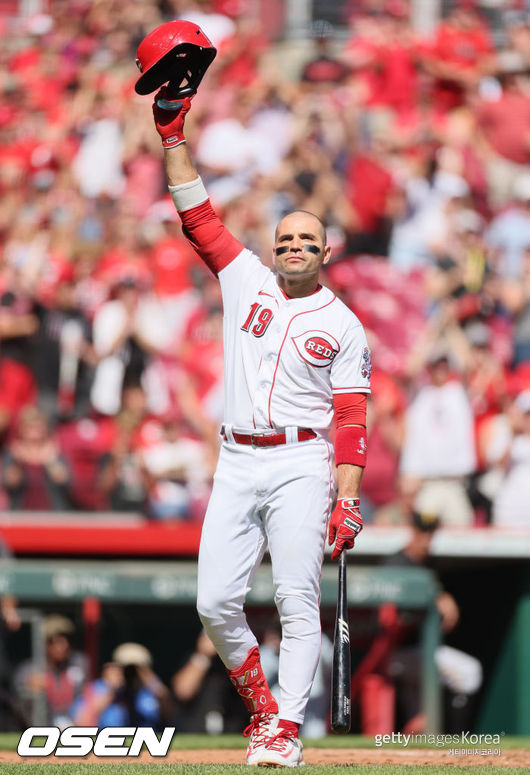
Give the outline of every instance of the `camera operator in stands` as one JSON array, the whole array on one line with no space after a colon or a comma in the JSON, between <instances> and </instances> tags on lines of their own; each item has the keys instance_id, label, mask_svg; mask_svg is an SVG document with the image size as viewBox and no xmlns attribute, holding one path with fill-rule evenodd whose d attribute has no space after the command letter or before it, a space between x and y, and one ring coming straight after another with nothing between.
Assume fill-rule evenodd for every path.
<instances>
[{"instance_id":1,"label":"camera operator in stands","mask_svg":"<svg viewBox=\"0 0 530 775\"><path fill-rule=\"evenodd\" d=\"M92 725L100 727L117 726L149 726L158 729L171 722L173 715L173 708L169 690L156 675L152 668L152 657L147 648L137 643L123 643L114 650L111 661L102 666L101 677L88 685L72 709L72 716L76 725Z\"/></svg>"}]
</instances>

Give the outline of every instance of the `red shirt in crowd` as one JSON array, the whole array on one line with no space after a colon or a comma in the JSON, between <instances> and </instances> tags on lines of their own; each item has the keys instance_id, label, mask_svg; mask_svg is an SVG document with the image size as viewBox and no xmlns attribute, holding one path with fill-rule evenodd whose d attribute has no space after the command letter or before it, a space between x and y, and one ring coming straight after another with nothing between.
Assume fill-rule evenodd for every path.
<instances>
[{"instance_id":1,"label":"red shirt in crowd","mask_svg":"<svg viewBox=\"0 0 530 775\"><path fill-rule=\"evenodd\" d=\"M416 49L412 43L395 40L379 48L377 55L381 76L377 96L377 102L392 108L398 113L412 111L415 107L417 100L417 93L418 81L415 63Z\"/></svg>"},{"instance_id":2,"label":"red shirt in crowd","mask_svg":"<svg viewBox=\"0 0 530 775\"><path fill-rule=\"evenodd\" d=\"M509 160L518 164L530 164L530 98L526 95L513 92L504 92L497 101L486 101L481 104L478 115L478 123L489 145L500 155Z\"/></svg>"},{"instance_id":3,"label":"red shirt in crowd","mask_svg":"<svg viewBox=\"0 0 530 775\"><path fill-rule=\"evenodd\" d=\"M193 377L197 394L200 400L204 399L211 389L223 379L224 368L223 355L223 347L218 322L215 315L213 317L202 307L191 316L187 326L184 339L185 343L181 358L181 364L189 374Z\"/></svg>"},{"instance_id":4,"label":"red shirt in crowd","mask_svg":"<svg viewBox=\"0 0 530 775\"><path fill-rule=\"evenodd\" d=\"M156 244L153 250L150 263L154 281L154 289L158 295L163 297L177 295L187 290L192 286L191 273L191 268L199 263L195 253L186 240L180 237L169 236Z\"/></svg>"},{"instance_id":5,"label":"red shirt in crowd","mask_svg":"<svg viewBox=\"0 0 530 775\"><path fill-rule=\"evenodd\" d=\"M251 34L236 35L223 42L220 53L222 68L218 75L219 86L242 87L250 86L258 77L259 63L260 58L269 45L267 38L259 33L249 33Z\"/></svg>"},{"instance_id":6,"label":"red shirt in crowd","mask_svg":"<svg viewBox=\"0 0 530 775\"><path fill-rule=\"evenodd\" d=\"M12 428L22 408L35 402L37 395L37 386L33 374L27 366L10 358L0 357L0 415L5 413Z\"/></svg>"},{"instance_id":7,"label":"red shirt in crowd","mask_svg":"<svg viewBox=\"0 0 530 775\"><path fill-rule=\"evenodd\" d=\"M486 28L477 23L474 28L465 30L456 27L450 24L440 24L428 56L435 62L453 66L463 71L471 71L477 68L482 58L493 53L494 49L491 38ZM462 104L464 89L458 81L447 78L438 78L435 83L432 94L432 101L436 110L443 112L450 110Z\"/></svg>"},{"instance_id":8,"label":"red shirt in crowd","mask_svg":"<svg viewBox=\"0 0 530 775\"><path fill-rule=\"evenodd\" d=\"M356 35L348 43L344 52L346 60L355 74L356 80L362 84L364 95L363 103L369 106L379 104L378 97L379 91L381 84L381 76L374 64L377 62L378 48L377 43L368 37L364 37L360 35Z\"/></svg>"},{"instance_id":9,"label":"red shirt in crowd","mask_svg":"<svg viewBox=\"0 0 530 775\"><path fill-rule=\"evenodd\" d=\"M380 220L386 211L388 198L392 190L393 184L392 178L389 172L373 158L360 154L355 156L348 166L347 175L348 196L359 218L359 225L356 230L363 233L375 233L380 225Z\"/></svg>"},{"instance_id":10,"label":"red shirt in crowd","mask_svg":"<svg viewBox=\"0 0 530 775\"><path fill-rule=\"evenodd\" d=\"M96 269L93 274L94 278L111 286L119 282L125 278L131 278L136 280L138 284L148 286L150 282L150 265L141 253L124 249L119 246L115 246L108 249L101 257Z\"/></svg>"}]
</instances>

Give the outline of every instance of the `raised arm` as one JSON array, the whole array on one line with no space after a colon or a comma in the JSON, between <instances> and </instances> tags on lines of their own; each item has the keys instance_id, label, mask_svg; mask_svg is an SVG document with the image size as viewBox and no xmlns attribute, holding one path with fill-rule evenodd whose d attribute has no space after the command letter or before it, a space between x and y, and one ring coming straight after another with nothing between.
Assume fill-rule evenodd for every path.
<instances>
[{"instance_id":1,"label":"raised arm","mask_svg":"<svg viewBox=\"0 0 530 775\"><path fill-rule=\"evenodd\" d=\"M187 97L179 100L168 100L164 87L155 97L153 112L156 128L162 139L165 169L171 195L182 222L183 232L192 246L215 275L240 254L244 247L224 226L212 207L205 188L188 152L184 131L185 117L191 106L191 99Z\"/></svg>"}]
</instances>

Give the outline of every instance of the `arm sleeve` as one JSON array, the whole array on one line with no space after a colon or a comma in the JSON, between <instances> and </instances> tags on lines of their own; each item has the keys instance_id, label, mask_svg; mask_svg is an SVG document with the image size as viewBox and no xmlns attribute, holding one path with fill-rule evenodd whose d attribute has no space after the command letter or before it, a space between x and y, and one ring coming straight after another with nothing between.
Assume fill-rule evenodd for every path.
<instances>
[{"instance_id":1,"label":"arm sleeve","mask_svg":"<svg viewBox=\"0 0 530 775\"><path fill-rule=\"evenodd\" d=\"M201 180L199 176L196 180L176 186L169 186L169 191L182 222L183 232L191 245L208 267L216 275L244 250L244 246L236 239L224 225L213 209Z\"/></svg>"},{"instance_id":2,"label":"arm sleeve","mask_svg":"<svg viewBox=\"0 0 530 775\"><path fill-rule=\"evenodd\" d=\"M334 395L335 420L337 428L335 442L335 461L337 465L344 464L356 465L363 468L366 464L367 449L366 416L367 396L363 393L346 393Z\"/></svg>"},{"instance_id":3,"label":"arm sleeve","mask_svg":"<svg viewBox=\"0 0 530 775\"><path fill-rule=\"evenodd\" d=\"M366 420L367 398L366 393L344 393L334 395L334 401L335 421L337 429L345 426L358 425L366 427Z\"/></svg>"},{"instance_id":4,"label":"arm sleeve","mask_svg":"<svg viewBox=\"0 0 530 775\"><path fill-rule=\"evenodd\" d=\"M244 250L244 246L239 242L223 224L213 209L209 200L187 211L180 213L184 234L191 245L209 268L216 276Z\"/></svg>"}]
</instances>

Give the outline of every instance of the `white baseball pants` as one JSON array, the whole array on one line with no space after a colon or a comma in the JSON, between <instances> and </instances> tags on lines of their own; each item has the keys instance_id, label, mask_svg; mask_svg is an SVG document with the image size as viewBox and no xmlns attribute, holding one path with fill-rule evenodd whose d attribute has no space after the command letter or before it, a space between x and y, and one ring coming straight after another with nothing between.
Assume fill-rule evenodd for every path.
<instances>
[{"instance_id":1,"label":"white baseball pants","mask_svg":"<svg viewBox=\"0 0 530 775\"><path fill-rule=\"evenodd\" d=\"M247 622L243 607L255 573L268 546L271 558L274 595L282 626L282 637L279 661L280 717L301 724L319 658L321 639L319 602L321 568L333 488L332 447L323 437L312 440L258 449L225 441L222 445L211 497L204 522L199 554L197 608L202 622L227 669L238 669L257 642Z\"/></svg>"}]
</instances>

